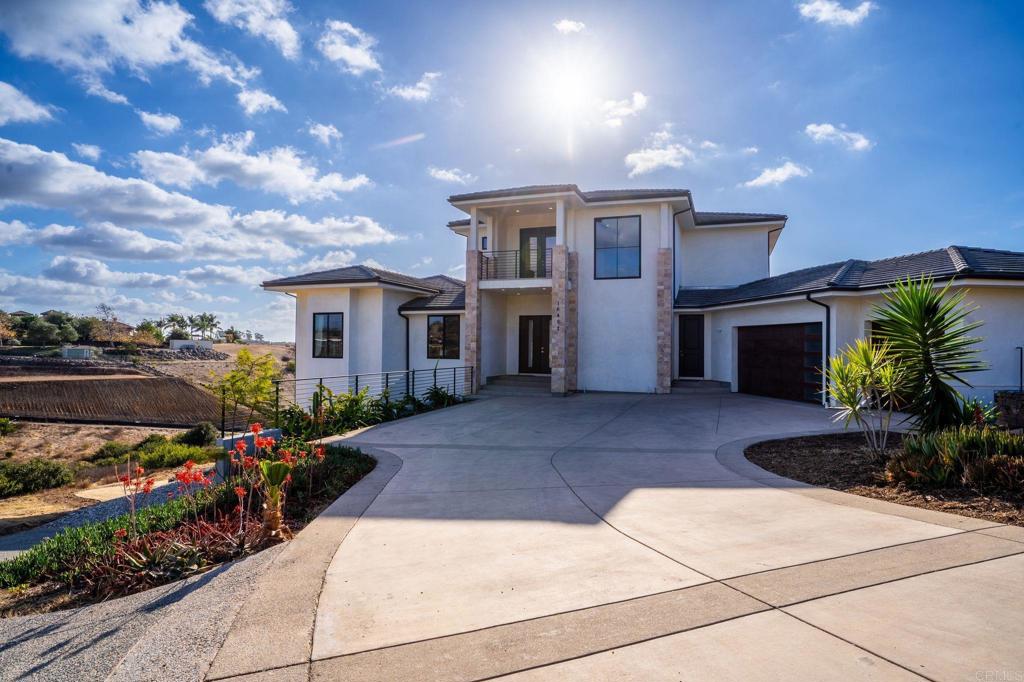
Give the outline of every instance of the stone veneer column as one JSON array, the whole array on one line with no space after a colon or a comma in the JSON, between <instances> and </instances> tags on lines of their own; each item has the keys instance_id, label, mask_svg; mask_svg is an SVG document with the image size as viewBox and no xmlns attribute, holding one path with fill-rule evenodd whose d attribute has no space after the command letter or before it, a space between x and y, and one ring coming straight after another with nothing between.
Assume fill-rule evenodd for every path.
<instances>
[{"instance_id":1,"label":"stone veneer column","mask_svg":"<svg viewBox=\"0 0 1024 682\"><path fill-rule=\"evenodd\" d=\"M578 253L574 251L568 254L568 278L566 336L566 388L569 393L577 390L578 382L578 303L579 281L579 262Z\"/></svg>"},{"instance_id":2,"label":"stone veneer column","mask_svg":"<svg viewBox=\"0 0 1024 682\"><path fill-rule=\"evenodd\" d=\"M673 339L672 326L673 301L672 280L672 248L659 248L657 256L657 302L656 357L657 375L655 393L667 393L671 392L672 344Z\"/></svg>"},{"instance_id":3,"label":"stone veneer column","mask_svg":"<svg viewBox=\"0 0 1024 682\"><path fill-rule=\"evenodd\" d=\"M465 309L465 324L464 365L472 370L472 377L466 377L470 394L474 394L478 392L481 381L481 297L479 285L480 263L480 250L473 249L466 252Z\"/></svg>"},{"instance_id":4,"label":"stone veneer column","mask_svg":"<svg viewBox=\"0 0 1024 682\"><path fill-rule=\"evenodd\" d=\"M552 318L550 332L550 348L549 355L551 370L551 393L564 394L568 392L567 373L567 350L568 296L567 247L563 244L552 247Z\"/></svg>"}]
</instances>

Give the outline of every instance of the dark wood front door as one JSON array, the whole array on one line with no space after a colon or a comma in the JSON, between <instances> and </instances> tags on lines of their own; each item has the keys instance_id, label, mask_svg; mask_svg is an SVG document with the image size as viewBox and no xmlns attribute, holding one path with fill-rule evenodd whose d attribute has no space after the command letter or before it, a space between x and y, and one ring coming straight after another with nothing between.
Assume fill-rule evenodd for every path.
<instances>
[{"instance_id":1,"label":"dark wood front door","mask_svg":"<svg viewBox=\"0 0 1024 682\"><path fill-rule=\"evenodd\" d=\"M822 323L795 324L738 327L738 387L740 392L776 398L814 402L820 402L823 380L821 372L822 360Z\"/></svg>"},{"instance_id":2,"label":"dark wood front door","mask_svg":"<svg viewBox=\"0 0 1024 682\"><path fill-rule=\"evenodd\" d=\"M703 378L704 374L704 316L699 314L679 315L679 378Z\"/></svg>"},{"instance_id":3,"label":"dark wood front door","mask_svg":"<svg viewBox=\"0 0 1024 682\"><path fill-rule=\"evenodd\" d=\"M550 349L550 330L551 316L520 316L519 321L519 373L526 374L551 374L549 353Z\"/></svg>"},{"instance_id":4,"label":"dark wood front door","mask_svg":"<svg viewBox=\"0 0 1024 682\"><path fill-rule=\"evenodd\" d=\"M554 245L556 234L556 227L543 227L541 228L528 228L520 230L520 251L519 278L551 278L551 271L550 252Z\"/></svg>"}]
</instances>

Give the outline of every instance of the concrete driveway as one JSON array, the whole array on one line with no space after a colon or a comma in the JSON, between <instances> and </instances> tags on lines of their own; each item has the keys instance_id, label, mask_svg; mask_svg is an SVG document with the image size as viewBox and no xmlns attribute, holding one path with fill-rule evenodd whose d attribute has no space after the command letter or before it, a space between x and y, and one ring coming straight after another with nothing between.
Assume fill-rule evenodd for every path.
<instances>
[{"instance_id":1,"label":"concrete driveway","mask_svg":"<svg viewBox=\"0 0 1024 682\"><path fill-rule=\"evenodd\" d=\"M743 439L832 429L827 412L813 406L729 394L702 396L577 395L569 398L507 397L489 399L370 429L351 442L398 455L402 466L349 531L328 567L315 618L310 673L314 679L488 679L506 675L527 680L828 679L1024 679L1024 533L1015 528L800 486L752 466L742 456Z\"/></svg>"}]
</instances>

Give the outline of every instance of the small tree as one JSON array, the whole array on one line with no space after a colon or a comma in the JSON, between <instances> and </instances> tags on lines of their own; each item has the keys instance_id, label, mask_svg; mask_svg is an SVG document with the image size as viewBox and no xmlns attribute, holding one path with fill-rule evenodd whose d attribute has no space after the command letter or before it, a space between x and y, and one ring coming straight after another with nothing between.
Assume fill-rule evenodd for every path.
<instances>
[{"instance_id":1,"label":"small tree","mask_svg":"<svg viewBox=\"0 0 1024 682\"><path fill-rule=\"evenodd\" d=\"M57 336L60 343L65 343L69 344L77 341L79 337L77 332L73 326L69 323L66 322L58 328Z\"/></svg>"},{"instance_id":2,"label":"small tree","mask_svg":"<svg viewBox=\"0 0 1024 682\"><path fill-rule=\"evenodd\" d=\"M16 338L16 334L12 325L10 316L6 313L0 312L0 346L4 346L4 343L12 339Z\"/></svg>"},{"instance_id":3,"label":"small tree","mask_svg":"<svg viewBox=\"0 0 1024 682\"><path fill-rule=\"evenodd\" d=\"M246 423L251 423L256 412L266 410L271 406L274 395L273 381L278 378L279 374L274 357L270 354L255 356L246 348L242 348L236 358L235 368L214 382L211 387L224 402L226 407L230 407L233 415L241 405L250 409Z\"/></svg>"},{"instance_id":4,"label":"small tree","mask_svg":"<svg viewBox=\"0 0 1024 682\"><path fill-rule=\"evenodd\" d=\"M24 338L29 345L36 345L40 346L53 345L58 342L58 327L50 323L39 317L35 317L26 325Z\"/></svg>"},{"instance_id":5,"label":"small tree","mask_svg":"<svg viewBox=\"0 0 1024 682\"><path fill-rule=\"evenodd\" d=\"M985 369L986 365L978 358L980 338L971 335L982 323L969 321L968 316L978 308L964 305L965 290L950 291L952 281L939 290L930 276L895 283L884 295L885 303L874 308L880 335L891 347L892 354L905 373L906 389L910 399L906 409L914 416L916 425L922 431L932 431L963 423L963 397L952 383L970 386L963 375Z\"/></svg>"},{"instance_id":6,"label":"small tree","mask_svg":"<svg viewBox=\"0 0 1024 682\"><path fill-rule=\"evenodd\" d=\"M163 343L164 337L160 321L149 320L143 319L136 327L136 333L135 342L141 345L159 345Z\"/></svg>"},{"instance_id":7,"label":"small tree","mask_svg":"<svg viewBox=\"0 0 1024 682\"><path fill-rule=\"evenodd\" d=\"M96 340L105 341L111 348L117 336L117 318L113 307L106 303L101 303L96 308L99 317L101 334Z\"/></svg>"},{"instance_id":8,"label":"small tree","mask_svg":"<svg viewBox=\"0 0 1024 682\"><path fill-rule=\"evenodd\" d=\"M852 421L861 428L873 457L878 462L884 461L891 423L905 379L905 374L887 344L876 345L865 339L858 339L852 346L848 346L837 356L831 359L827 373L829 397L840 407L835 420L842 420L847 429Z\"/></svg>"}]
</instances>

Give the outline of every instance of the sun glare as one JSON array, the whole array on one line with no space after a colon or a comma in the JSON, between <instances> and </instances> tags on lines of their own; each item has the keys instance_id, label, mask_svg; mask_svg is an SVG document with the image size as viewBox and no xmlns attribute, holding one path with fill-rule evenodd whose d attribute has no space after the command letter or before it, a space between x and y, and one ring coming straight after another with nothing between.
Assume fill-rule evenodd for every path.
<instances>
[{"instance_id":1,"label":"sun glare","mask_svg":"<svg viewBox=\"0 0 1024 682\"><path fill-rule=\"evenodd\" d=\"M582 50L563 50L538 56L531 72L534 108L538 115L539 124L547 128L553 127L564 137L567 154L572 157L574 140L577 131L591 120L596 112L600 102L599 66L591 56Z\"/></svg>"}]
</instances>

